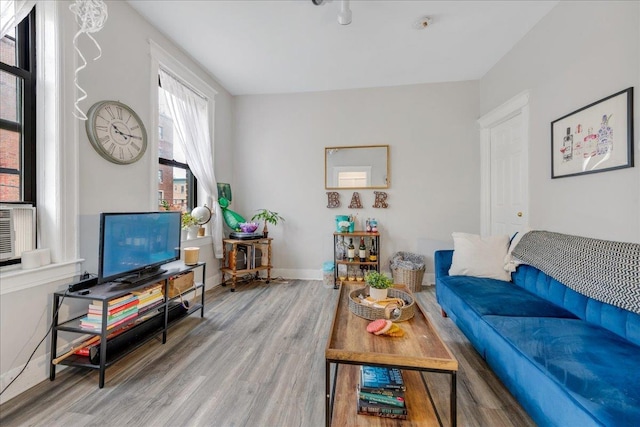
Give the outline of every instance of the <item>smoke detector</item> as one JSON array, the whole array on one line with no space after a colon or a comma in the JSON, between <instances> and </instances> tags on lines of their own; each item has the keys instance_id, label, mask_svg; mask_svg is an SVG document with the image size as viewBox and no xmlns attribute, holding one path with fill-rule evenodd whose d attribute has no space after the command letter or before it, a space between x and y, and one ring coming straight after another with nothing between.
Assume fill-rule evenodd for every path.
<instances>
[{"instance_id":1,"label":"smoke detector","mask_svg":"<svg viewBox=\"0 0 640 427\"><path fill-rule=\"evenodd\" d=\"M427 16L425 16L421 18L414 22L413 27L413 28L421 30L425 29L432 24L432 18Z\"/></svg>"}]
</instances>

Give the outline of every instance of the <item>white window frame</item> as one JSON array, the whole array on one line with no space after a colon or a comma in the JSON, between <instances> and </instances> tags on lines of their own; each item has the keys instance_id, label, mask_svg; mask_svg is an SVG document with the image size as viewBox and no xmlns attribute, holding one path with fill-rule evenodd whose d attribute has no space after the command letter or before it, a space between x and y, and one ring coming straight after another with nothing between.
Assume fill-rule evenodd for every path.
<instances>
[{"instance_id":1,"label":"white window frame","mask_svg":"<svg viewBox=\"0 0 640 427\"><path fill-rule=\"evenodd\" d=\"M52 264L30 270L22 270L20 265L3 267L0 271L0 295L61 281L67 281L80 272L82 259L78 259L79 247L78 240L79 150L78 122L71 113L72 108L67 105L71 101L62 95L68 92L65 88L73 87L73 73L62 73L63 60L61 41L63 32L60 25L62 13L69 13L65 2L38 2L36 9L36 34L37 64L36 135L37 165L36 169L38 212L38 248L50 248Z\"/></svg>"}]
</instances>

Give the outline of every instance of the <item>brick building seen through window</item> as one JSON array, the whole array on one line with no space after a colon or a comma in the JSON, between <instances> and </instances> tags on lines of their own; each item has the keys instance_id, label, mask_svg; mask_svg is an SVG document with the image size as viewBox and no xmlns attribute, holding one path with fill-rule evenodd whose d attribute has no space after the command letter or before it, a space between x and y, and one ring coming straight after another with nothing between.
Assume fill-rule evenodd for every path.
<instances>
[{"instance_id":1,"label":"brick building seen through window","mask_svg":"<svg viewBox=\"0 0 640 427\"><path fill-rule=\"evenodd\" d=\"M0 131L0 202L14 202L21 201L20 178L19 172L21 168L20 161L20 133L3 127ZM18 78L4 71L0 71L0 117L3 121L12 122L18 122L17 94L18 86ZM9 35L0 39L0 62L12 66L16 65L15 40L13 31Z\"/></svg>"}]
</instances>

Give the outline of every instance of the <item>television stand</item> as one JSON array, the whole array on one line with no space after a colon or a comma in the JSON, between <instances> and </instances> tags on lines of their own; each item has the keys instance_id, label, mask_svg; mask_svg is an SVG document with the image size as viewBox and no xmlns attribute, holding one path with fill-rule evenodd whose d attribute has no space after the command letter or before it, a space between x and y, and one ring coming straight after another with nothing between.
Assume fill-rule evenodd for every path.
<instances>
[{"instance_id":1,"label":"television stand","mask_svg":"<svg viewBox=\"0 0 640 427\"><path fill-rule=\"evenodd\" d=\"M105 382L105 374L106 368L155 337L162 335L162 344L166 343L168 329L183 319L199 310L201 319L204 315L206 263L202 262L195 265L182 265L169 271L159 269L154 271L155 275L136 276L136 285L126 282L126 287L121 287L113 282L102 283L91 288L87 294L85 291L73 292L66 290L53 293L53 307L57 307L72 300L84 300L85 304L102 305L102 319L101 326L94 330L82 327L82 319L87 316L87 312L65 320L60 319L67 310L54 310L52 321L50 363L50 381L55 379L57 364L99 370L98 386L103 389ZM109 303L122 297L126 298L135 291L161 282L164 297L156 304L138 310L137 316L125 323L108 328ZM202 282L194 281L193 287L171 297L169 292L171 280L180 275L191 272L196 269L202 269ZM87 340L63 354L58 354L58 334L63 331L88 336ZM90 345L93 347L97 354L88 356L76 354L76 350ZM184 306L181 302L185 294L197 296L190 304ZM114 344L108 347L108 342Z\"/></svg>"}]
</instances>

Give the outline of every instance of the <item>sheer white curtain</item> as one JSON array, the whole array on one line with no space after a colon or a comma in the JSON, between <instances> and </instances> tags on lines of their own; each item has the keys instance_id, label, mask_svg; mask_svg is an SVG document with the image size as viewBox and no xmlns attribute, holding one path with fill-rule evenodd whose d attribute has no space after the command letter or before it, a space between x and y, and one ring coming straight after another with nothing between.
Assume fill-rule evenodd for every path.
<instances>
[{"instance_id":1,"label":"sheer white curtain","mask_svg":"<svg viewBox=\"0 0 640 427\"><path fill-rule=\"evenodd\" d=\"M0 0L0 38L4 37L9 31L20 23L29 13L36 3L36 0Z\"/></svg>"},{"instance_id":2,"label":"sheer white curtain","mask_svg":"<svg viewBox=\"0 0 640 427\"><path fill-rule=\"evenodd\" d=\"M161 85L164 90L166 103L174 120L174 129L178 137L177 142L182 145L188 165L206 194L206 204L211 207L214 215L211 221L211 232L215 257L222 258L222 240L223 236L222 223L222 212L216 199L217 185L214 173L213 142L209 131L208 108L207 100L196 93L164 70L160 69L159 72Z\"/></svg>"}]
</instances>

